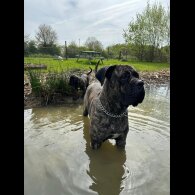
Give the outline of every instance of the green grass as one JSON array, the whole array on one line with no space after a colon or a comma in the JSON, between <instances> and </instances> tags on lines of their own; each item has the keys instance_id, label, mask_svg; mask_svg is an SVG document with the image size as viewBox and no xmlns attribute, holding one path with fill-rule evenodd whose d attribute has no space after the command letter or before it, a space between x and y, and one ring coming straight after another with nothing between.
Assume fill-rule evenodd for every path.
<instances>
[{"instance_id":1,"label":"green grass","mask_svg":"<svg viewBox=\"0 0 195 195\"><path fill-rule=\"evenodd\" d=\"M41 72L57 72L68 71L72 69L89 70L89 68L90 66L93 70L95 67L96 62L97 64L97 60L93 60L91 64L88 63L90 62L86 59L79 59L78 63L76 60L77 59L70 59L61 61L50 58L35 58L25 57L24 59L24 63L40 64L44 64L47 65L47 70L41 70ZM101 63L98 68L98 69L102 67L107 65L122 64L127 64L132 66L138 71L151 71L168 70L169 68L169 64L167 63L146 62L129 61L125 62L120 61L116 59L110 59L108 60L106 59L105 58L103 66Z\"/></svg>"}]
</instances>

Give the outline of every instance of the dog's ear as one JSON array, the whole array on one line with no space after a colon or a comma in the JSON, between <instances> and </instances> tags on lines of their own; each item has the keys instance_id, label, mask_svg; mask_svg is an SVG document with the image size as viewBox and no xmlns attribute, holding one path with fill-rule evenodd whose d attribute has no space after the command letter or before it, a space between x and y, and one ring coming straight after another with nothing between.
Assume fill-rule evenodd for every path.
<instances>
[{"instance_id":1,"label":"dog's ear","mask_svg":"<svg viewBox=\"0 0 195 195\"><path fill-rule=\"evenodd\" d=\"M104 67L98 70L95 76L96 76L96 78L100 81L101 85L103 85L105 78L105 77L109 79L110 79L113 72L116 66L117 65L112 65L114 66L110 66Z\"/></svg>"},{"instance_id":2,"label":"dog's ear","mask_svg":"<svg viewBox=\"0 0 195 195\"><path fill-rule=\"evenodd\" d=\"M96 78L100 81L101 85L103 85L105 77L106 69L107 71L108 67L104 67L100 69L99 69L95 75Z\"/></svg>"},{"instance_id":3,"label":"dog's ear","mask_svg":"<svg viewBox=\"0 0 195 195\"><path fill-rule=\"evenodd\" d=\"M116 67L116 65L112 65L114 66L109 66L106 71L105 76L108 80L111 78L112 74Z\"/></svg>"}]
</instances>

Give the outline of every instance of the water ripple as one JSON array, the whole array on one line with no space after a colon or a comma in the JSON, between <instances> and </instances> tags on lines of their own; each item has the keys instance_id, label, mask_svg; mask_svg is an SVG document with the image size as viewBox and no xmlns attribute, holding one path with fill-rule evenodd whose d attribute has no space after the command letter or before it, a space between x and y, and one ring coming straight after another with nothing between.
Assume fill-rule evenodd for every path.
<instances>
[{"instance_id":1,"label":"water ripple","mask_svg":"<svg viewBox=\"0 0 195 195\"><path fill-rule=\"evenodd\" d=\"M169 92L166 87L163 88L152 88L146 89L146 97L143 103L137 107L129 107L128 111L129 131L127 137L125 151L118 150L115 144L115 140L109 140L101 145L103 146L97 151L92 150L90 146L89 121L87 118L82 116L82 105L77 105L58 107L39 108L26 110L24 112L24 123L25 127L24 131L25 159L25 192L29 194L78 194L82 195L91 194L116 194L125 195L129 194L136 195L141 194L148 195L152 194L159 195L164 194L169 195L169 168L170 164L169 149L170 128L169 119L169 100L168 98Z\"/></svg>"},{"instance_id":2,"label":"water ripple","mask_svg":"<svg viewBox=\"0 0 195 195\"><path fill-rule=\"evenodd\" d=\"M157 132L164 136L169 137L170 135L170 124L167 122L148 116L145 116L141 114L129 112L128 114L129 122L129 126L132 130L143 131L152 130Z\"/></svg>"}]
</instances>

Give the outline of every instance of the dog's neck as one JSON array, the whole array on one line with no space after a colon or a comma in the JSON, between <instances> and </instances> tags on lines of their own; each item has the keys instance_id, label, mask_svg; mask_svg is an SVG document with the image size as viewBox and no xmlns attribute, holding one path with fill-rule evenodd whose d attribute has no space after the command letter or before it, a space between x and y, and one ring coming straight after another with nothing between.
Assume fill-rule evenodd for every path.
<instances>
[{"instance_id":1,"label":"dog's neck","mask_svg":"<svg viewBox=\"0 0 195 195\"><path fill-rule=\"evenodd\" d=\"M118 94L115 92L114 91L109 85L107 81L105 81L100 95L99 97L105 109L109 112L116 114L120 114L126 110L128 106L125 106L120 103L120 101L117 101L120 99L119 94ZM109 90L109 94L108 92Z\"/></svg>"}]
</instances>

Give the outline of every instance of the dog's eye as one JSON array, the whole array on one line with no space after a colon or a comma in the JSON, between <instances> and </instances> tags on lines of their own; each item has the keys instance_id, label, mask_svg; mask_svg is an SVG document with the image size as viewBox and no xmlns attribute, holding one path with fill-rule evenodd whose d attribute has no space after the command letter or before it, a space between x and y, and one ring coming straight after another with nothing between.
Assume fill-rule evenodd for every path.
<instances>
[{"instance_id":1,"label":"dog's eye","mask_svg":"<svg viewBox=\"0 0 195 195\"><path fill-rule=\"evenodd\" d=\"M137 72L133 71L132 75L137 78L139 78L139 74Z\"/></svg>"},{"instance_id":2,"label":"dog's eye","mask_svg":"<svg viewBox=\"0 0 195 195\"><path fill-rule=\"evenodd\" d=\"M129 80L130 78L130 73L129 72L125 72L121 77L120 80L123 82L125 82Z\"/></svg>"}]
</instances>

